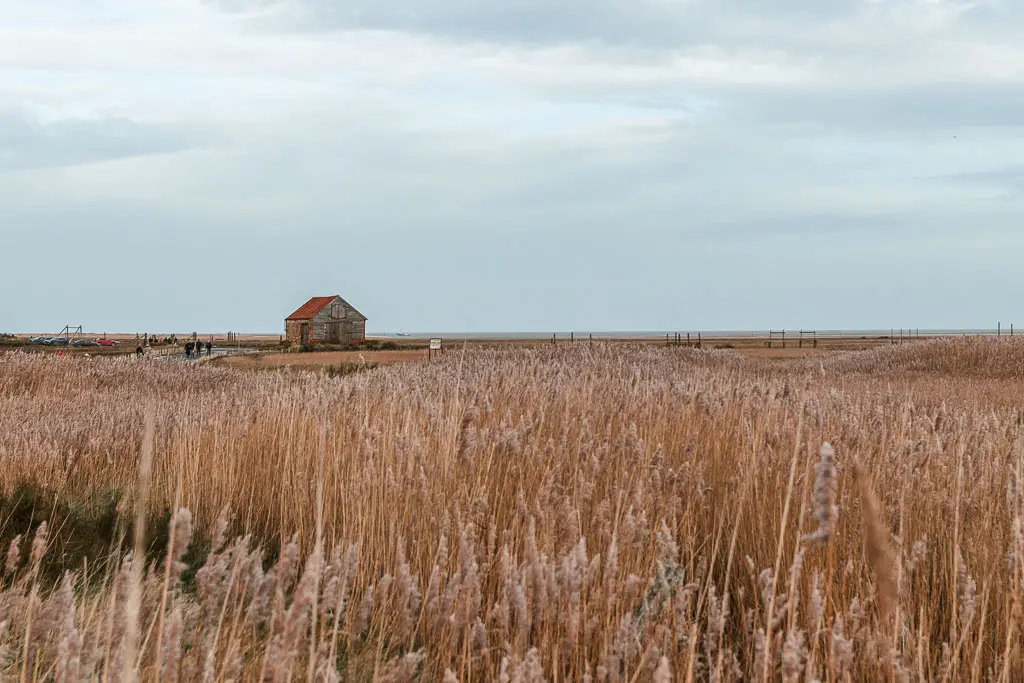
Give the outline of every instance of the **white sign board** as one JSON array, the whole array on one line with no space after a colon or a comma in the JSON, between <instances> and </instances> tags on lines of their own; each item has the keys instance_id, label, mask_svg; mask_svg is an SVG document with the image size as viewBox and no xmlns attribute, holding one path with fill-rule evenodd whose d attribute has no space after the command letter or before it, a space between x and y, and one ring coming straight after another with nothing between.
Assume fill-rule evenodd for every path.
<instances>
[{"instance_id":1,"label":"white sign board","mask_svg":"<svg viewBox=\"0 0 1024 683\"><path fill-rule=\"evenodd\" d=\"M438 338L433 338L429 340L429 350L434 351L440 351L442 348L442 340Z\"/></svg>"}]
</instances>

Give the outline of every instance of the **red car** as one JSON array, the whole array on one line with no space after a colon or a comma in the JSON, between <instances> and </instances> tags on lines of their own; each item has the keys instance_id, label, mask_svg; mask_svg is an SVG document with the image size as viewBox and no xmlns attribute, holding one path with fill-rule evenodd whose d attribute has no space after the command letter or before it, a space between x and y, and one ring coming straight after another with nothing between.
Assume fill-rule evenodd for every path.
<instances>
[{"instance_id":1,"label":"red car","mask_svg":"<svg viewBox=\"0 0 1024 683\"><path fill-rule=\"evenodd\" d=\"M109 339L101 338L95 340L98 345L105 346L115 346L119 344L119 342L115 340Z\"/></svg>"}]
</instances>

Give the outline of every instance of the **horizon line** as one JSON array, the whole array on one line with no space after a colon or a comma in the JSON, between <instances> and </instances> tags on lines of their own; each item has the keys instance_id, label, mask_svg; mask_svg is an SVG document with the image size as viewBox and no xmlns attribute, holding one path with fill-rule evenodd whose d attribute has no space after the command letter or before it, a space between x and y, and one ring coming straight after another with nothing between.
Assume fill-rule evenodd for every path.
<instances>
[{"instance_id":1,"label":"horizon line","mask_svg":"<svg viewBox=\"0 0 1024 683\"><path fill-rule=\"evenodd\" d=\"M822 336L861 336L865 335L882 336L895 334L929 336L957 334L997 335L1003 332L1009 334L1015 330L1013 323L1005 326L987 327L908 327L836 328L784 327L775 328L691 329L682 328L666 329L626 329L612 330L578 329L567 328L562 330L495 330L473 331L442 330L388 331L368 331L365 338L425 338L429 337L504 338L547 338L576 335L587 335L613 337L643 337L654 338L677 334L730 336L735 337L747 336L752 337L784 333L797 335L801 333ZM229 334L253 337L284 337L286 333L278 331L200 331L159 333L153 336L160 338L170 336L189 337L194 333L199 336L225 336ZM105 335L121 337L144 336L144 332L109 332L83 331L79 336L100 336ZM60 333L24 332L7 333L17 336L56 336Z\"/></svg>"}]
</instances>

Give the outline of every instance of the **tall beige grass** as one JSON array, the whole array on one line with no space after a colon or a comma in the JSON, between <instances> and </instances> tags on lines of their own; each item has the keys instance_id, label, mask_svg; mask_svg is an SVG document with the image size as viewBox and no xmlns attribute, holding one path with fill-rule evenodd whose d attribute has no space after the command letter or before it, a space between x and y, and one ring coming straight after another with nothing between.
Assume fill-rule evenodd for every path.
<instances>
[{"instance_id":1,"label":"tall beige grass","mask_svg":"<svg viewBox=\"0 0 1024 683\"><path fill-rule=\"evenodd\" d=\"M382 681L1021 680L1021 595L1024 588L1024 454L1019 410L1004 392L1024 389L1024 343L953 340L784 364L749 361L732 352L580 345L572 347L451 352L429 364L396 366L339 379L135 361L90 362L11 353L0 357L0 482L6 488L26 479L70 502L113 487L125 491L124 511L174 509L167 550L146 567L128 538L104 576L76 566L56 586L44 583L37 568L49 552L47 531L1 528L25 536L8 554L0 595L0 678L29 680L378 680ZM211 539L211 551L190 585L183 583L185 548L199 539ZM137 486L143 452L152 452L149 476ZM144 437L147 409L153 411L152 433Z\"/></svg>"}]
</instances>

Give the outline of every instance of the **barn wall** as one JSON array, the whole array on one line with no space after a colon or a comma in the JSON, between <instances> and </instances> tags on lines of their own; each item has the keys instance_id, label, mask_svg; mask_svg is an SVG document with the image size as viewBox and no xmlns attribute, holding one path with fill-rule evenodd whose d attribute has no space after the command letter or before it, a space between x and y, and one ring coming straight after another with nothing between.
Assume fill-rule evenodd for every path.
<instances>
[{"instance_id":1,"label":"barn wall","mask_svg":"<svg viewBox=\"0 0 1024 683\"><path fill-rule=\"evenodd\" d=\"M330 307L323 310L311 319L310 324L310 333L311 341L321 343L326 340L327 332L327 324L331 319L329 313Z\"/></svg>"},{"instance_id":2,"label":"barn wall","mask_svg":"<svg viewBox=\"0 0 1024 683\"><path fill-rule=\"evenodd\" d=\"M353 308L347 305L342 300L337 300L325 308L312 318L310 329L311 340L318 343L325 343L328 338L328 323L340 323L340 331L338 343L345 344L365 339L365 322Z\"/></svg>"},{"instance_id":3,"label":"barn wall","mask_svg":"<svg viewBox=\"0 0 1024 683\"><path fill-rule=\"evenodd\" d=\"M297 344L301 343L301 321L286 321L285 326L286 338L290 343Z\"/></svg>"}]
</instances>

